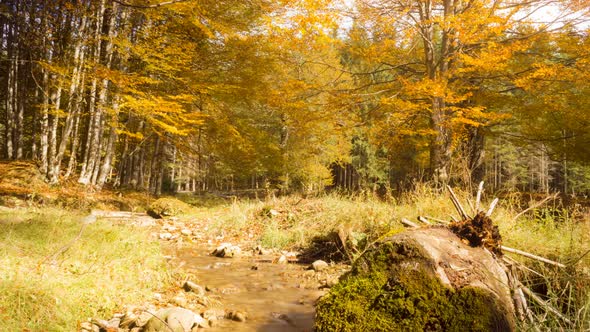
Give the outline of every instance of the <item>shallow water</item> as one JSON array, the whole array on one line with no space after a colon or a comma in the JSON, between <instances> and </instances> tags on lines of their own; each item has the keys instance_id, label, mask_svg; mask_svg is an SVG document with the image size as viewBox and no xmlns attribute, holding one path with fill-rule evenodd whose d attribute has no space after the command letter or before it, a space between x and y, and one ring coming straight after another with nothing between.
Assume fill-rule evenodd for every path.
<instances>
[{"instance_id":1,"label":"shallow water","mask_svg":"<svg viewBox=\"0 0 590 332\"><path fill-rule=\"evenodd\" d=\"M320 289L313 271L307 270L308 265L294 264L275 264L271 263L273 257L261 256L248 256L236 258L221 258L210 256L206 248L187 248L177 253L179 259L185 263L184 267L194 272L198 276L196 282L209 290L206 296L215 301L219 301L219 305L213 304L211 307L226 310L237 310L248 313L246 322L236 322L226 319L219 320L216 326L212 327L208 331L312 331L313 325L314 310L313 303L326 292Z\"/></svg>"}]
</instances>

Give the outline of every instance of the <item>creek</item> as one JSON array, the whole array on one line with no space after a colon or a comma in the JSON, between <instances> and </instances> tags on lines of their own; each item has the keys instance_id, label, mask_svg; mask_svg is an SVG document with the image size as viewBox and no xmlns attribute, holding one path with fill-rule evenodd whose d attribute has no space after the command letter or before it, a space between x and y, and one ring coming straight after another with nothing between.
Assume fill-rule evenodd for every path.
<instances>
[{"instance_id":1,"label":"creek","mask_svg":"<svg viewBox=\"0 0 590 332\"><path fill-rule=\"evenodd\" d=\"M209 255L210 249L197 247L180 249L177 253L178 259L184 264L183 268L197 275L197 282L208 290L207 295L212 301L211 307L219 310L232 311L241 311L247 313L247 319L244 323L227 319L219 320L216 326L212 327L208 331L312 331L314 316L314 302L327 291L319 288L321 284L315 271L308 269L308 265L294 263L284 264L273 263L273 256L244 256L232 258L221 258Z\"/></svg>"}]
</instances>

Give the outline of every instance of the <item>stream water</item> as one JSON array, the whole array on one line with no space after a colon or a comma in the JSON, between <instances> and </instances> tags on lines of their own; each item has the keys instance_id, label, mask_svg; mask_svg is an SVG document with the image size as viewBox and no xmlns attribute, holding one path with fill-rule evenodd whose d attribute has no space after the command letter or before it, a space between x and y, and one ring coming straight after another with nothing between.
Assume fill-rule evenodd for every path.
<instances>
[{"instance_id":1,"label":"stream water","mask_svg":"<svg viewBox=\"0 0 590 332\"><path fill-rule=\"evenodd\" d=\"M209 251L205 248L186 248L177 253L177 257L184 263L184 268L195 273L197 277L197 283L208 289L207 296L215 302L220 304L216 308L226 310L237 310L247 313L247 320L243 322L238 322L227 319L219 320L217 325L208 330L213 331L312 331L314 314L314 302L326 291L320 289L319 274L307 269L308 265L294 264L280 264L272 263L272 257L258 256L248 256L236 258L220 258L209 255Z\"/></svg>"}]
</instances>

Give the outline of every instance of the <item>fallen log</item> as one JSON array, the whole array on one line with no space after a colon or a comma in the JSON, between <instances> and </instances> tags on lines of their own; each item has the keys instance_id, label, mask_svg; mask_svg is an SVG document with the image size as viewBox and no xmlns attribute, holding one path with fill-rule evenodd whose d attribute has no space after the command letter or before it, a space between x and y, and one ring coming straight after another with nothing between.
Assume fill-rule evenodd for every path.
<instances>
[{"instance_id":1,"label":"fallen log","mask_svg":"<svg viewBox=\"0 0 590 332\"><path fill-rule=\"evenodd\" d=\"M372 245L354 264L352 268L329 293L320 300L316 308L316 331L357 331L372 330L395 331L444 330L464 330L467 326L472 331L511 331L515 330L514 310L506 273L490 252L481 247L472 247L466 244L446 227L432 227L411 230L383 240Z\"/></svg>"}]
</instances>

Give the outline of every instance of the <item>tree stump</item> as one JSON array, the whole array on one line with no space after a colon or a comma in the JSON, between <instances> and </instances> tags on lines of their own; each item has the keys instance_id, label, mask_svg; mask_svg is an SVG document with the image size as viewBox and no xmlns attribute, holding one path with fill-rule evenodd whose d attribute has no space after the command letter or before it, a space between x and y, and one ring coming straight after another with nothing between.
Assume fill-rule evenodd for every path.
<instances>
[{"instance_id":1,"label":"tree stump","mask_svg":"<svg viewBox=\"0 0 590 332\"><path fill-rule=\"evenodd\" d=\"M502 267L488 250L481 247L470 247L447 228L435 227L408 231L385 239L371 246L354 264L352 268L329 293L318 301L316 313L316 331L511 331L515 329L514 312L507 275Z\"/></svg>"}]
</instances>

